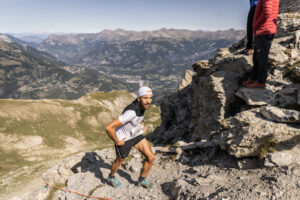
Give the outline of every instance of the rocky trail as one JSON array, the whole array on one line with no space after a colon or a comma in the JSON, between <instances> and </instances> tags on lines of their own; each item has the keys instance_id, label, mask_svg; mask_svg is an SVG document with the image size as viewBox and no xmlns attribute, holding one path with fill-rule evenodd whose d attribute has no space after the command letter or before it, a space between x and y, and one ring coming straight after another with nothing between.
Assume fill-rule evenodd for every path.
<instances>
[{"instance_id":1,"label":"rocky trail","mask_svg":"<svg viewBox=\"0 0 300 200\"><path fill-rule=\"evenodd\" d=\"M68 190L79 191L83 194L112 199L182 199L212 199L216 200L243 199L300 199L300 169L295 167L273 168L262 168L265 162L256 158L241 159L237 159L220 150L216 145L210 142L206 142L187 144L181 141L179 146L170 148L162 147L152 147L156 154L156 160L148 178L150 181L154 182L157 188L152 190L148 190L138 185L138 179L143 159L140 153L133 149L127 162L121 166L118 176L124 187L116 189L107 183L106 179L110 171L111 164L114 158L115 153L113 148L106 149L92 152L81 153L66 159L43 174L43 179L51 185L56 185L59 183L67 183L60 186ZM92 199L68 192L60 191L56 191L51 199L68 200L79 200ZM50 186L36 192L28 194L19 199L33 200L38 199L46 199L53 190Z\"/></svg>"}]
</instances>

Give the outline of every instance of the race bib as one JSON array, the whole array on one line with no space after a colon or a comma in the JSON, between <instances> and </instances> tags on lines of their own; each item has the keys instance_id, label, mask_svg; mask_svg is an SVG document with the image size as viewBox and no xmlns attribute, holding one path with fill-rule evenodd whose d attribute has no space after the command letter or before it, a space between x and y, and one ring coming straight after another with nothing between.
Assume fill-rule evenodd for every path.
<instances>
[{"instance_id":1,"label":"race bib","mask_svg":"<svg viewBox=\"0 0 300 200\"><path fill-rule=\"evenodd\" d=\"M131 137L135 137L141 134L142 132L143 127L142 126L140 123L139 125L131 129Z\"/></svg>"}]
</instances>

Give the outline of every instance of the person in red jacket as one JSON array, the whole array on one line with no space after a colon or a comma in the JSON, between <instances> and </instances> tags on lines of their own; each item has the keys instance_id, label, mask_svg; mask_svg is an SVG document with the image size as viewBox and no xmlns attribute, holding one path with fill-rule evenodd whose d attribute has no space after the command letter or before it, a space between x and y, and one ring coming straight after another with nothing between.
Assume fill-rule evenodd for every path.
<instances>
[{"instance_id":1,"label":"person in red jacket","mask_svg":"<svg viewBox=\"0 0 300 200\"><path fill-rule=\"evenodd\" d=\"M260 87L264 87L267 79L268 67L268 57L271 45L274 35L277 31L277 21L279 10L279 0L259 0L255 13L254 18L253 24L254 44L253 63L253 67L250 78L246 81L242 82L244 86L254 88Z\"/></svg>"}]
</instances>

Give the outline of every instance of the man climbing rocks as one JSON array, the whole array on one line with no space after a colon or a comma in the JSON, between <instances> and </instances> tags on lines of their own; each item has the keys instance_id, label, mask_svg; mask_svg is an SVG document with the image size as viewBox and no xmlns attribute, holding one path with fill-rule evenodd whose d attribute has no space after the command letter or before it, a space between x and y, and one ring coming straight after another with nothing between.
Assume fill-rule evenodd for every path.
<instances>
[{"instance_id":1,"label":"man climbing rocks","mask_svg":"<svg viewBox=\"0 0 300 200\"><path fill-rule=\"evenodd\" d=\"M253 32L255 37L254 42L253 65L253 69L252 69L250 78L246 81L242 82L244 86L254 88L264 87L267 79L268 67L268 57L271 45L274 35L277 31L277 21L279 9L279 0L259 0L256 9L254 17L253 26Z\"/></svg>"},{"instance_id":2,"label":"man climbing rocks","mask_svg":"<svg viewBox=\"0 0 300 200\"><path fill-rule=\"evenodd\" d=\"M122 115L117 118L106 126L106 130L108 134L115 143L116 157L112 165L111 172L107 180L116 188L120 188L122 185L118 180L115 175L118 170L119 166L123 163L125 158L129 155L130 151L133 146L141 152L146 158L143 165L143 169L140 175L139 180L140 185L148 189L156 188L154 184L147 181L146 179L147 175L151 168L155 158L155 156L147 140L142 134L146 132L146 129L144 123L144 112L149 109L152 101L152 92L150 88L146 87L142 87L138 90L137 99L124 109Z\"/></svg>"}]
</instances>

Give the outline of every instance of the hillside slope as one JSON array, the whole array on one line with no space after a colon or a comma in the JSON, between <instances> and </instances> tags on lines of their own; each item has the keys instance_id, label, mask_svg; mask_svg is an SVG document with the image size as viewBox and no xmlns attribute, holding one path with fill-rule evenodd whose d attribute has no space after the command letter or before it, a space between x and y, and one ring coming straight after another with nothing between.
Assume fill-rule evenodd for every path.
<instances>
[{"instance_id":1,"label":"hillside slope","mask_svg":"<svg viewBox=\"0 0 300 200\"><path fill-rule=\"evenodd\" d=\"M52 164L65 157L81 151L90 151L96 149L112 146L112 143L105 131L105 125L118 116L125 107L135 99L134 95L124 91L115 91L108 93L99 92L91 94L72 101L56 99L52 100L13 100L9 99L5 100L0 100L0 158L2 161L0 164L0 189L2 197L14 189L31 180ZM145 120L149 131L153 131L160 123L160 113L159 108L152 106L145 116Z\"/></svg>"}]
</instances>

